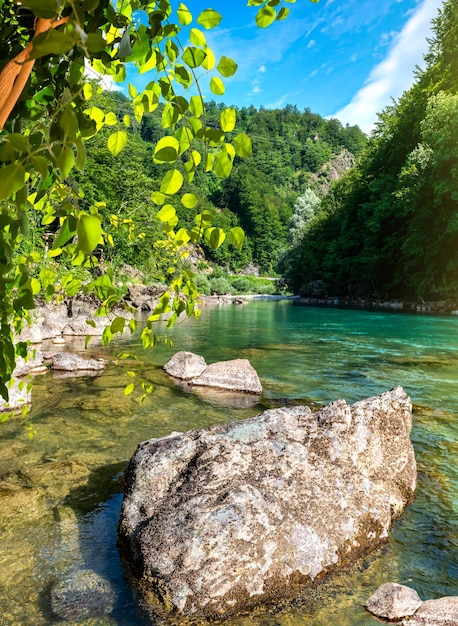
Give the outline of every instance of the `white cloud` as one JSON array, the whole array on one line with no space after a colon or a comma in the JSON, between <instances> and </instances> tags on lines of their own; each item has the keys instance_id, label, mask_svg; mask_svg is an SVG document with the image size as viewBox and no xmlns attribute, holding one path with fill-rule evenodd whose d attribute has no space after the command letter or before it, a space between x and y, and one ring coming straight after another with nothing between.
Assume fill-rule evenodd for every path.
<instances>
[{"instance_id":1,"label":"white cloud","mask_svg":"<svg viewBox=\"0 0 458 626\"><path fill-rule=\"evenodd\" d=\"M267 72L266 71L266 69L265 65L263 65L259 67L258 72L263 73Z\"/></svg>"},{"instance_id":2,"label":"white cloud","mask_svg":"<svg viewBox=\"0 0 458 626\"><path fill-rule=\"evenodd\" d=\"M312 39L313 40L310 40L307 46L308 49L309 47L309 49L315 45L316 43L316 41Z\"/></svg>"},{"instance_id":3,"label":"white cloud","mask_svg":"<svg viewBox=\"0 0 458 626\"><path fill-rule=\"evenodd\" d=\"M96 71L90 64L86 58L85 60L85 70L84 75L89 79L96 80L101 86L104 90L111 91L123 91L123 85L115 82L111 76L107 75L103 75Z\"/></svg>"},{"instance_id":4,"label":"white cloud","mask_svg":"<svg viewBox=\"0 0 458 626\"><path fill-rule=\"evenodd\" d=\"M423 0L417 9L412 15L401 32L394 39L385 59L372 69L364 85L355 95L349 104L336 112L333 116L350 125L358 125L366 132L370 132L374 127L377 117L377 113L382 111L385 106L390 103L392 98L397 98L413 83L413 72L416 66L422 64L423 57L428 45L426 39L431 34L430 27L431 20L437 15L437 11L443 4L442 0Z\"/></svg>"}]
</instances>

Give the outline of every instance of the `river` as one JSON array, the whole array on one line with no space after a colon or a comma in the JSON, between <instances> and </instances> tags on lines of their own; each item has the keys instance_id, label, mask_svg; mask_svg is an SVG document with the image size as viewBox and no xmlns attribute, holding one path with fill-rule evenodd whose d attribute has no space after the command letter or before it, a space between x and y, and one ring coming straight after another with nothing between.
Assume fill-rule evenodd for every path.
<instances>
[{"instance_id":1,"label":"river","mask_svg":"<svg viewBox=\"0 0 458 626\"><path fill-rule=\"evenodd\" d=\"M116 528L121 502L121 479L126 463L140 441L166 434L249 417L268 407L299 401L319 407L340 397L353 402L402 384L414 402L413 440L419 469L418 495L394 526L389 542L352 570L338 575L289 607L268 607L228 621L229 626L329 626L374 626L380 623L365 611L363 603L382 582L392 580L413 586L423 599L457 594L458 564L458 318L388 312L306 307L287 301L253 301L244 306L226 306L205 310L200 318L176 325L172 332L173 349L163 344L144 354L137 335L110 347L110 354L130 353L120 366L110 365L101 377L60 378L50 374L35 378L33 407L26 419L16 418L0 424L0 620L3 626L16 624L36 626L58 622L50 609L49 592L54 580L76 567L89 568L108 578L118 594L112 615L83 623L96 625L140 626L146 623L124 581L116 547ZM195 395L176 387L161 368L178 348L202 354L208 362L247 357L260 376L265 391L259 404L209 394ZM125 371L136 371L136 381L154 385L154 392L140 405L136 400L137 392L125 397L122 388L132 380ZM103 354L102 348L91 344L90 354Z\"/></svg>"}]
</instances>

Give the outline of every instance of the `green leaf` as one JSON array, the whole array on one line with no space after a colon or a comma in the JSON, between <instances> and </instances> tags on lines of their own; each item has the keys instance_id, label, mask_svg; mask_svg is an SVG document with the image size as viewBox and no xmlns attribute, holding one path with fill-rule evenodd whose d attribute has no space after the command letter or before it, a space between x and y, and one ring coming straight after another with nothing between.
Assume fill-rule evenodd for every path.
<instances>
[{"instance_id":1,"label":"green leaf","mask_svg":"<svg viewBox=\"0 0 458 626\"><path fill-rule=\"evenodd\" d=\"M200 13L197 19L197 22L206 29L211 29L217 26L220 22L223 16L216 11L211 9L207 9Z\"/></svg>"},{"instance_id":2,"label":"green leaf","mask_svg":"<svg viewBox=\"0 0 458 626\"><path fill-rule=\"evenodd\" d=\"M166 195L160 192L153 192L151 198L154 203L159 206L162 206L166 200L167 199Z\"/></svg>"},{"instance_id":3,"label":"green leaf","mask_svg":"<svg viewBox=\"0 0 458 626\"><path fill-rule=\"evenodd\" d=\"M56 160L57 167L58 167L61 173L62 178L65 179L68 175L73 167L75 163L75 156L73 151L71 147L65 146L61 151L59 155Z\"/></svg>"},{"instance_id":4,"label":"green leaf","mask_svg":"<svg viewBox=\"0 0 458 626\"><path fill-rule=\"evenodd\" d=\"M279 21L285 19L289 14L291 9L284 7L282 8L281 8L278 14L276 19Z\"/></svg>"},{"instance_id":5,"label":"green leaf","mask_svg":"<svg viewBox=\"0 0 458 626\"><path fill-rule=\"evenodd\" d=\"M244 131L234 138L233 142L237 155L243 158L250 156L252 152L252 148L251 141L247 134Z\"/></svg>"},{"instance_id":6,"label":"green leaf","mask_svg":"<svg viewBox=\"0 0 458 626\"><path fill-rule=\"evenodd\" d=\"M115 156L124 148L127 143L128 137L127 132L121 130L116 132L109 136L107 142L108 148L113 156Z\"/></svg>"},{"instance_id":7,"label":"green leaf","mask_svg":"<svg viewBox=\"0 0 458 626\"><path fill-rule=\"evenodd\" d=\"M164 206L163 206L157 214L157 218L161 221L165 223L168 222L176 216L176 211L175 209L172 205L168 204Z\"/></svg>"},{"instance_id":8,"label":"green leaf","mask_svg":"<svg viewBox=\"0 0 458 626\"><path fill-rule=\"evenodd\" d=\"M131 394L134 390L134 383L131 383L125 387L124 392L124 396L127 396Z\"/></svg>"},{"instance_id":9,"label":"green leaf","mask_svg":"<svg viewBox=\"0 0 458 626\"><path fill-rule=\"evenodd\" d=\"M202 115L203 111L203 102L201 97L199 96L191 96L190 101L190 110L193 115L198 118Z\"/></svg>"},{"instance_id":10,"label":"green leaf","mask_svg":"<svg viewBox=\"0 0 458 626\"><path fill-rule=\"evenodd\" d=\"M191 209L198 205L199 199L195 194L190 193L186 193L182 196L181 201L182 205L187 208Z\"/></svg>"},{"instance_id":11,"label":"green leaf","mask_svg":"<svg viewBox=\"0 0 458 626\"><path fill-rule=\"evenodd\" d=\"M118 316L112 322L110 326L110 329L113 334L120 333L122 333L124 329L126 323L126 319L124 317Z\"/></svg>"},{"instance_id":12,"label":"green leaf","mask_svg":"<svg viewBox=\"0 0 458 626\"><path fill-rule=\"evenodd\" d=\"M113 126L117 124L118 120L116 114L113 112L109 112L105 115L104 120L104 124L108 125L109 126Z\"/></svg>"},{"instance_id":13,"label":"green leaf","mask_svg":"<svg viewBox=\"0 0 458 626\"><path fill-rule=\"evenodd\" d=\"M206 53L201 48L191 47L187 47L182 55L182 60L187 66L191 68L195 68L201 66L206 57Z\"/></svg>"},{"instance_id":14,"label":"green leaf","mask_svg":"<svg viewBox=\"0 0 458 626\"><path fill-rule=\"evenodd\" d=\"M190 148L193 138L193 134L191 130L187 127L181 127L174 135L179 143L179 156L181 156L184 152Z\"/></svg>"},{"instance_id":15,"label":"green leaf","mask_svg":"<svg viewBox=\"0 0 458 626\"><path fill-rule=\"evenodd\" d=\"M238 67L237 63L228 57L222 56L218 64L217 69L222 76L227 77L233 76L236 72Z\"/></svg>"},{"instance_id":16,"label":"green leaf","mask_svg":"<svg viewBox=\"0 0 458 626\"><path fill-rule=\"evenodd\" d=\"M171 136L167 136L160 139L156 145L154 153L154 161L157 163L176 162L180 148L180 143L175 137Z\"/></svg>"},{"instance_id":17,"label":"green leaf","mask_svg":"<svg viewBox=\"0 0 458 626\"><path fill-rule=\"evenodd\" d=\"M67 136L72 137L76 134L79 129L78 121L75 114L72 109L67 107L63 112L60 118L59 123L60 127L64 130L64 132Z\"/></svg>"},{"instance_id":18,"label":"green leaf","mask_svg":"<svg viewBox=\"0 0 458 626\"><path fill-rule=\"evenodd\" d=\"M0 200L5 200L11 196L14 193L20 190L24 185L26 174L24 167L19 163L14 163L0 169Z\"/></svg>"},{"instance_id":19,"label":"green leaf","mask_svg":"<svg viewBox=\"0 0 458 626\"><path fill-rule=\"evenodd\" d=\"M84 41L85 46L89 52L96 53L105 50L107 43L100 33L88 33Z\"/></svg>"},{"instance_id":20,"label":"green leaf","mask_svg":"<svg viewBox=\"0 0 458 626\"><path fill-rule=\"evenodd\" d=\"M208 71L211 71L214 67L216 63L216 59L214 54L212 50L207 46L206 48L205 46L206 57L202 65L203 68Z\"/></svg>"},{"instance_id":21,"label":"green leaf","mask_svg":"<svg viewBox=\"0 0 458 626\"><path fill-rule=\"evenodd\" d=\"M67 53L72 48L75 43L73 36L57 30L51 27L49 30L33 38L33 45L30 57L32 59L37 59L49 55L59 55Z\"/></svg>"},{"instance_id":22,"label":"green leaf","mask_svg":"<svg viewBox=\"0 0 458 626\"><path fill-rule=\"evenodd\" d=\"M192 28L190 31L190 42L196 46L200 46L204 47L207 44L205 35L200 30L196 28Z\"/></svg>"},{"instance_id":23,"label":"green leaf","mask_svg":"<svg viewBox=\"0 0 458 626\"><path fill-rule=\"evenodd\" d=\"M31 10L35 16L47 19L51 19L57 16L59 7L56 0L24 0L21 4L22 7L26 8Z\"/></svg>"},{"instance_id":24,"label":"green leaf","mask_svg":"<svg viewBox=\"0 0 458 626\"><path fill-rule=\"evenodd\" d=\"M129 83L128 84L128 91L129 95L132 99L136 97L137 95L137 90L133 84Z\"/></svg>"},{"instance_id":25,"label":"green leaf","mask_svg":"<svg viewBox=\"0 0 458 626\"><path fill-rule=\"evenodd\" d=\"M185 228L180 228L176 234L174 238L175 246L176 244L179 248L180 247L187 244L190 240L191 239Z\"/></svg>"},{"instance_id":26,"label":"green leaf","mask_svg":"<svg viewBox=\"0 0 458 626\"><path fill-rule=\"evenodd\" d=\"M182 3L180 3L178 8L177 11L178 20L180 24L184 26L188 26L192 21L192 15L187 6Z\"/></svg>"},{"instance_id":27,"label":"green leaf","mask_svg":"<svg viewBox=\"0 0 458 626\"><path fill-rule=\"evenodd\" d=\"M100 216L96 215L81 214L78 221L77 231L78 237L78 248L87 254L91 254L99 242L101 238L102 233L101 220Z\"/></svg>"},{"instance_id":28,"label":"green leaf","mask_svg":"<svg viewBox=\"0 0 458 626\"><path fill-rule=\"evenodd\" d=\"M264 6L257 12L256 19L256 23L259 28L265 28L272 24L276 17L276 12L274 8L268 6Z\"/></svg>"},{"instance_id":29,"label":"green leaf","mask_svg":"<svg viewBox=\"0 0 458 626\"><path fill-rule=\"evenodd\" d=\"M212 92L216 95L223 95L225 92L225 87L223 81L218 77L212 77L211 81L210 82L210 88Z\"/></svg>"},{"instance_id":30,"label":"green leaf","mask_svg":"<svg viewBox=\"0 0 458 626\"><path fill-rule=\"evenodd\" d=\"M70 215L65 218L59 230L53 243L52 249L54 250L61 247L66 243L76 234L77 230L77 220L74 215Z\"/></svg>"},{"instance_id":31,"label":"green leaf","mask_svg":"<svg viewBox=\"0 0 458 626\"><path fill-rule=\"evenodd\" d=\"M239 227L235 227L230 230L229 235L229 241L236 249L240 251L243 246L245 235L243 230Z\"/></svg>"},{"instance_id":32,"label":"green leaf","mask_svg":"<svg viewBox=\"0 0 458 626\"><path fill-rule=\"evenodd\" d=\"M226 151L221 151L216 155L213 167L213 172L221 178L227 178L230 174L232 170L233 164L231 159Z\"/></svg>"},{"instance_id":33,"label":"green leaf","mask_svg":"<svg viewBox=\"0 0 458 626\"><path fill-rule=\"evenodd\" d=\"M232 108L228 108L221 112L220 117L220 121L221 127L224 132L230 132L234 129L236 122L236 110Z\"/></svg>"},{"instance_id":34,"label":"green leaf","mask_svg":"<svg viewBox=\"0 0 458 626\"><path fill-rule=\"evenodd\" d=\"M173 169L168 172L163 178L161 184L160 191L169 195L172 195L178 192L181 188L183 184L184 180L183 176L179 170Z\"/></svg>"},{"instance_id":35,"label":"green leaf","mask_svg":"<svg viewBox=\"0 0 458 626\"><path fill-rule=\"evenodd\" d=\"M218 249L224 241L226 236L222 228L216 228L212 227L207 229L205 233L205 238L207 242L213 250Z\"/></svg>"}]
</instances>

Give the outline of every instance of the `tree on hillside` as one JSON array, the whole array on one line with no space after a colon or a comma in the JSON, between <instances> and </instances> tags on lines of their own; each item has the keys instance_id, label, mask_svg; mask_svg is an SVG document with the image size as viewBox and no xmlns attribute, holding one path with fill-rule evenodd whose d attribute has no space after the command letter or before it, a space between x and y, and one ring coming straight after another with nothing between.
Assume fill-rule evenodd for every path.
<instances>
[{"instance_id":1,"label":"tree on hillside","mask_svg":"<svg viewBox=\"0 0 458 626\"><path fill-rule=\"evenodd\" d=\"M308 234L294 270L296 275L296 288L305 291L316 281L321 281L329 294L371 297L417 297L438 298L458 296L458 209L457 182L458 130L456 126L458 83L458 0L446 0L433 24L433 36L429 43L425 69L417 70L413 86L380 114L377 126L354 171L336 186L332 195L323 202L323 213Z\"/></svg>"},{"instance_id":2,"label":"tree on hillside","mask_svg":"<svg viewBox=\"0 0 458 626\"><path fill-rule=\"evenodd\" d=\"M177 247L204 236L211 246L217 248L226 237L222 229L213 227L209 212L201 211L192 229L178 229L174 201L191 208L202 202L197 195L182 192L184 181L191 181L200 167L223 178L230 173L235 156L244 157L250 153L250 141L244 132L231 136L237 119L234 109L222 108L217 129L207 125L198 75L203 71L210 73L210 91L218 97L225 92L224 80L236 73L237 65L227 56L217 59L207 44L205 31L217 27L222 15L208 8L194 17L185 4L167 0L22 0L16 3L0 0L0 129L0 189L1 215L0 248L0 395L8 397L7 384L14 369L16 354L26 354L26 345L14 342L13 335L19 331L37 296L49 298L66 292L55 270L32 275L33 266L41 260L34 254L17 255L32 215L40 215L43 226L49 227L54 236L49 256L71 266L93 269L97 262L96 247L114 242L100 213L98 202L82 207L73 172L84 168L86 163L86 142L103 129L108 129L107 146L112 155L118 155L129 141L129 128L163 103L161 124L168 134L157 142L154 152L154 162L164 167L154 198L166 239ZM86 77L87 66L119 83L126 80L128 66L135 66L140 73L152 72L152 79L140 93L129 83L132 111L121 119L91 102L94 89ZM172 301L167 295L148 323L148 331L161 312L172 310L172 320L184 310L191 315L194 311L193 296L196 292L191 275L183 274L170 286L176 297ZM262 28L286 17L289 11L282 1L249 0L248 4L257 7L256 22ZM106 280L103 289L98 289L106 308L115 300L115 290ZM116 318L105 336L106 340L124 328L124 318ZM241 247L243 237L239 227L229 231L234 246ZM183 291L189 296L185 300L180 295ZM79 284L75 278L72 293Z\"/></svg>"}]
</instances>

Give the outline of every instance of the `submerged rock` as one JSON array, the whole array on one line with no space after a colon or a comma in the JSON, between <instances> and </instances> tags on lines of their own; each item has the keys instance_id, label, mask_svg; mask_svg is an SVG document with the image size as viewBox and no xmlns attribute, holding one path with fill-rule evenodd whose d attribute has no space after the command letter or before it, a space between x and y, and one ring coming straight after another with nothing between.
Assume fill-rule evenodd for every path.
<instances>
[{"instance_id":1,"label":"submerged rock","mask_svg":"<svg viewBox=\"0 0 458 626\"><path fill-rule=\"evenodd\" d=\"M416 485L416 464L409 436L412 422L412 405L404 390L399 387L378 397L366 399L351 406L341 399L313 414L308 407L300 406L269 410L252 419L148 441L139 445L129 465L119 528L119 540L125 562L148 610L153 614L204 617L224 616L256 604L291 596L329 572L342 568L386 540L392 522L413 498Z\"/></svg>"},{"instance_id":2,"label":"submerged rock","mask_svg":"<svg viewBox=\"0 0 458 626\"><path fill-rule=\"evenodd\" d=\"M72 621L104 616L110 613L113 609L115 601L115 593L109 581L91 570L81 569L70 573L54 584L51 590L51 604L54 614L63 620Z\"/></svg>"},{"instance_id":3,"label":"submerged rock","mask_svg":"<svg viewBox=\"0 0 458 626\"><path fill-rule=\"evenodd\" d=\"M105 369L105 364L99 360L91 359L84 359L74 354L66 352L62 352L58 353L55 353L52 358L52 369L59 371L69 371L73 372L78 371L101 371Z\"/></svg>"}]
</instances>

